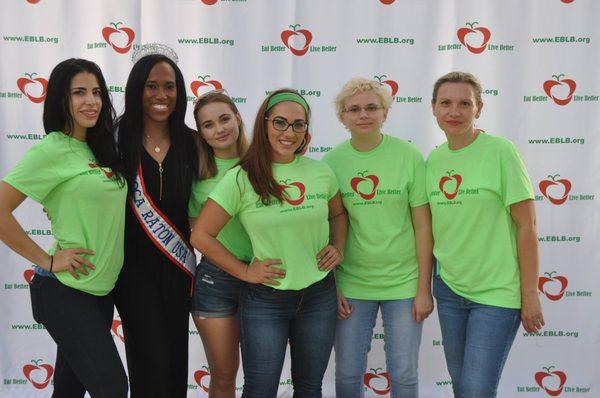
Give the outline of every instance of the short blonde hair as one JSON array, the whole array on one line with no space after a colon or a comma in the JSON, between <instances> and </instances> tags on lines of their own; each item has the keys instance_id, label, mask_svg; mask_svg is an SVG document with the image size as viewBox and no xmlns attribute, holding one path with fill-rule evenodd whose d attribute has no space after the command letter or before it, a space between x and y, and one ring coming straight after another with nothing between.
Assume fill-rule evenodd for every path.
<instances>
[{"instance_id":1,"label":"short blonde hair","mask_svg":"<svg viewBox=\"0 0 600 398\"><path fill-rule=\"evenodd\" d=\"M457 71L453 71L441 77L435 82L432 95L432 103L434 106L437 99L437 94L442 84L447 83L466 83L472 86L474 92L475 98L478 104L482 104L482 87L481 83L477 77L470 73L466 72Z\"/></svg>"},{"instance_id":2,"label":"short blonde hair","mask_svg":"<svg viewBox=\"0 0 600 398\"><path fill-rule=\"evenodd\" d=\"M334 99L337 117L341 120L341 116L344 110L344 105L346 100L357 93L361 93L369 91L373 91L379 98L382 105L386 111L390 108L393 101L393 97L380 82L361 77L355 77L345 83L341 90Z\"/></svg>"}]
</instances>

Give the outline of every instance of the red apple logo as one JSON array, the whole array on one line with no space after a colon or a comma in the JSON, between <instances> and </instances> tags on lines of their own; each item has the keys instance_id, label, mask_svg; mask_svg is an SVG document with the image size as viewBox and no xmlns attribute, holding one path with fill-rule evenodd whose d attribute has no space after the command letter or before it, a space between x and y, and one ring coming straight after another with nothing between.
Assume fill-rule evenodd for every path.
<instances>
[{"instance_id":1,"label":"red apple logo","mask_svg":"<svg viewBox=\"0 0 600 398\"><path fill-rule=\"evenodd\" d=\"M547 180L542 180L539 184L539 188L541 192L552 204L559 205L563 204L568 199L568 195L570 191L572 186L570 181L565 179L555 179L561 175L557 174L553 176L549 175ZM558 198L553 197L546 192L550 186L554 186L562 184L564 188L564 192L562 196Z\"/></svg>"},{"instance_id":2,"label":"red apple logo","mask_svg":"<svg viewBox=\"0 0 600 398\"><path fill-rule=\"evenodd\" d=\"M557 80L548 80L544 82L543 86L544 90L548 97L552 98L555 103L562 106L567 105L572 99L574 92L576 88L576 82L571 79L566 79L560 80L565 74L560 74L551 76ZM567 85L569 89L568 95L564 98L558 98L552 95L551 92L554 87L563 85L563 83Z\"/></svg>"},{"instance_id":3,"label":"red apple logo","mask_svg":"<svg viewBox=\"0 0 600 398\"><path fill-rule=\"evenodd\" d=\"M561 2L568 4L573 2L575 0L561 0Z\"/></svg>"},{"instance_id":4,"label":"red apple logo","mask_svg":"<svg viewBox=\"0 0 600 398\"><path fill-rule=\"evenodd\" d=\"M28 3L33 4L37 4L40 0L26 0Z\"/></svg>"},{"instance_id":5,"label":"red apple logo","mask_svg":"<svg viewBox=\"0 0 600 398\"><path fill-rule=\"evenodd\" d=\"M88 166L92 169L97 168L101 170L106 177L106 178L110 179L114 176L114 172L105 170L100 166L94 163L90 162L89 161Z\"/></svg>"},{"instance_id":6,"label":"red apple logo","mask_svg":"<svg viewBox=\"0 0 600 398\"><path fill-rule=\"evenodd\" d=\"M309 45L312 40L312 33L305 29L296 30L300 25L301 27L300 23L295 25L290 25L291 30L289 29L281 32L281 39L283 43L294 55L299 56L306 54L309 48ZM305 43L303 47L299 49L292 47L289 43L290 38L297 35L304 35Z\"/></svg>"},{"instance_id":7,"label":"red apple logo","mask_svg":"<svg viewBox=\"0 0 600 398\"><path fill-rule=\"evenodd\" d=\"M35 270L33 269L26 269L23 274L24 278L28 284L31 284L31 282L35 274Z\"/></svg>"},{"instance_id":8,"label":"red apple logo","mask_svg":"<svg viewBox=\"0 0 600 398\"><path fill-rule=\"evenodd\" d=\"M124 337L122 325L122 321L119 319L114 319L112 322L111 330L115 336L117 336L124 344Z\"/></svg>"},{"instance_id":9,"label":"red apple logo","mask_svg":"<svg viewBox=\"0 0 600 398\"><path fill-rule=\"evenodd\" d=\"M209 391L209 384L208 382L202 383L203 378L208 377L209 380L210 378L210 369L206 366L202 366L202 370L197 370L194 374L194 379L200 388L202 388L207 394Z\"/></svg>"},{"instance_id":10,"label":"red apple logo","mask_svg":"<svg viewBox=\"0 0 600 398\"><path fill-rule=\"evenodd\" d=\"M289 179L285 180L278 181L284 185L280 184L280 188L284 191L284 200L288 203L294 206L300 205L304 200L304 195L306 190L305 185L300 182L292 182L291 183ZM297 190L297 195L292 196L287 191L288 189Z\"/></svg>"},{"instance_id":11,"label":"red apple logo","mask_svg":"<svg viewBox=\"0 0 600 398\"><path fill-rule=\"evenodd\" d=\"M447 176L442 177L439 182L439 187L440 191L444 194L446 198L452 200L457 196L458 190L462 182L462 177L458 174L453 174L455 170L450 170L452 171L447 172ZM456 185L453 192L448 192L444 189L444 185L452 180L456 181Z\"/></svg>"},{"instance_id":12,"label":"red apple logo","mask_svg":"<svg viewBox=\"0 0 600 398\"><path fill-rule=\"evenodd\" d=\"M216 4L218 0L201 0L202 2L203 3L207 5L212 5Z\"/></svg>"},{"instance_id":13,"label":"red apple logo","mask_svg":"<svg viewBox=\"0 0 600 398\"><path fill-rule=\"evenodd\" d=\"M392 80L381 80L387 77L386 75L382 75L380 76L374 76L374 80L375 79L381 83L384 84L388 85L391 89L391 93L390 93L392 97L395 97L396 93L397 93L399 88L398 83Z\"/></svg>"},{"instance_id":14,"label":"red apple logo","mask_svg":"<svg viewBox=\"0 0 600 398\"><path fill-rule=\"evenodd\" d=\"M551 371L555 366L550 366L549 368L543 367L541 368L545 370L545 372L537 372L535 375L535 381L549 396L554 397L559 396L562 392L565 383L567 379L567 377L565 373L561 371ZM558 388L554 389L547 388L544 384L544 380L548 377L558 377L559 384Z\"/></svg>"},{"instance_id":15,"label":"red apple logo","mask_svg":"<svg viewBox=\"0 0 600 398\"><path fill-rule=\"evenodd\" d=\"M380 0L380 2L387 5L391 4L395 2L395 0Z\"/></svg>"},{"instance_id":16,"label":"red apple logo","mask_svg":"<svg viewBox=\"0 0 600 398\"><path fill-rule=\"evenodd\" d=\"M209 74L204 76L198 76L198 80L193 81L190 83L190 87L193 94L197 97L201 96L197 91L202 87L206 87L210 89L207 91L218 90L222 90L222 85L219 81L215 80L205 80L211 76Z\"/></svg>"},{"instance_id":17,"label":"red apple logo","mask_svg":"<svg viewBox=\"0 0 600 398\"><path fill-rule=\"evenodd\" d=\"M560 300L563 296L568 284L568 281L566 277L558 275L557 276L553 276L556 272L555 271L548 273L544 273L545 276L539 277L538 282L538 290L546 296L550 300L555 301ZM553 284L557 281L560 285L560 289L558 293L551 293L544 289L544 285L548 283Z\"/></svg>"},{"instance_id":18,"label":"red apple logo","mask_svg":"<svg viewBox=\"0 0 600 398\"><path fill-rule=\"evenodd\" d=\"M374 198L376 194L376 189L379 183L379 178L375 175L371 174L367 175L368 171L367 170L357 173L358 177L351 178L350 184L351 188L355 192L365 200L370 200ZM361 182L369 180L372 182L372 188L370 192L364 192L359 190L358 186ZM365 185L366 184L362 184L364 189Z\"/></svg>"},{"instance_id":19,"label":"red apple logo","mask_svg":"<svg viewBox=\"0 0 600 398\"><path fill-rule=\"evenodd\" d=\"M379 395L384 395L389 393L391 389L391 384L388 372L383 372L379 373L381 368L374 369L373 368L369 369L373 372L364 373L364 383L366 387L367 387ZM382 380L384 380L386 384L382 385Z\"/></svg>"},{"instance_id":20,"label":"red apple logo","mask_svg":"<svg viewBox=\"0 0 600 398\"><path fill-rule=\"evenodd\" d=\"M457 32L458 37L460 42L471 52L475 54L479 54L483 52L486 48L491 36L490 30L485 27L479 27L475 28L473 27L479 23L476 21L472 23L466 23L467 27L460 28ZM479 33L483 35L483 39L481 45L478 47L472 46L466 42L466 36L475 33Z\"/></svg>"},{"instance_id":21,"label":"red apple logo","mask_svg":"<svg viewBox=\"0 0 600 398\"><path fill-rule=\"evenodd\" d=\"M44 101L47 89L48 81L44 78L40 77L34 78L37 73L25 73L24 75L28 77L22 77L17 80L17 85L20 91L31 101L35 103L40 103ZM35 96L29 93L26 88L30 84L41 85L41 93L39 96Z\"/></svg>"},{"instance_id":22,"label":"red apple logo","mask_svg":"<svg viewBox=\"0 0 600 398\"><path fill-rule=\"evenodd\" d=\"M104 39L116 52L120 54L124 54L128 52L131 48L133 41L135 37L135 32L130 28L124 26L120 28L118 27L123 23L121 22L113 23L112 21L109 26L102 28L102 35ZM120 35L125 34L127 39L125 45L121 46L114 43L110 38L114 34L118 34Z\"/></svg>"},{"instance_id":23,"label":"red apple logo","mask_svg":"<svg viewBox=\"0 0 600 398\"><path fill-rule=\"evenodd\" d=\"M23 367L23 372L27 380L37 389L44 389L49 383L52 376L54 372L54 368L48 364L39 363L43 361L40 359L36 360L31 360L32 364L28 364ZM37 371L43 371L44 376L40 378L39 375L42 373ZM34 376L35 380L31 377Z\"/></svg>"}]
</instances>

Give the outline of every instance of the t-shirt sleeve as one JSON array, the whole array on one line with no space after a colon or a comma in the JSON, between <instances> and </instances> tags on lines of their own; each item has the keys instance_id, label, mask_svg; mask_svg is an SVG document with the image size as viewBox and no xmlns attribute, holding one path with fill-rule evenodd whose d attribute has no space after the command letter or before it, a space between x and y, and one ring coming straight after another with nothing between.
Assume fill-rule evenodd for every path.
<instances>
[{"instance_id":1,"label":"t-shirt sleeve","mask_svg":"<svg viewBox=\"0 0 600 398\"><path fill-rule=\"evenodd\" d=\"M412 182L409 186L408 198L410 207L417 207L428 203L428 199L426 189L426 167L424 159L421 153L416 148L413 158L413 178Z\"/></svg>"},{"instance_id":2,"label":"t-shirt sleeve","mask_svg":"<svg viewBox=\"0 0 600 398\"><path fill-rule=\"evenodd\" d=\"M53 159L42 146L42 142L29 149L24 156L10 172L2 180L7 183L24 194L37 202L42 203L49 193L62 181L55 167Z\"/></svg>"},{"instance_id":3,"label":"t-shirt sleeve","mask_svg":"<svg viewBox=\"0 0 600 398\"><path fill-rule=\"evenodd\" d=\"M531 182L524 164L514 144L510 143L502 152L500 159L502 176L501 193L502 201L505 207L524 200L535 199Z\"/></svg>"},{"instance_id":4,"label":"t-shirt sleeve","mask_svg":"<svg viewBox=\"0 0 600 398\"><path fill-rule=\"evenodd\" d=\"M192 186L192 190L189 201L188 206L188 216L192 218L197 217L199 213L202 206L206 199L201 191L200 186L201 181L195 181Z\"/></svg>"},{"instance_id":5,"label":"t-shirt sleeve","mask_svg":"<svg viewBox=\"0 0 600 398\"><path fill-rule=\"evenodd\" d=\"M243 178L241 170L239 167L235 167L227 172L221 180L211 192L208 197L214 201L219 205L232 217L236 215L240 210L242 203Z\"/></svg>"},{"instance_id":6,"label":"t-shirt sleeve","mask_svg":"<svg viewBox=\"0 0 600 398\"><path fill-rule=\"evenodd\" d=\"M324 167L327 176L328 182L328 200L330 200L336 195L339 190L339 186L336 175L335 174L328 164L324 163L322 163Z\"/></svg>"}]
</instances>

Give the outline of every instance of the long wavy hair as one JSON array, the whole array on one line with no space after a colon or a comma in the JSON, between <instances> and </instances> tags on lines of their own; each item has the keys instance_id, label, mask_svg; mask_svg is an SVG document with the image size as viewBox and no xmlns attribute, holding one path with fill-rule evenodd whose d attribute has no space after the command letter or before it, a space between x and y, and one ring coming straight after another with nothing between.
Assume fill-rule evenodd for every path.
<instances>
[{"instance_id":1,"label":"long wavy hair","mask_svg":"<svg viewBox=\"0 0 600 398\"><path fill-rule=\"evenodd\" d=\"M177 94L175 107L168 120L168 130L171 143L169 151L174 151L174 160L178 171L174 189L188 195L193 181L198 178L198 153L193 135L194 131L185 124L185 117L187 106L186 89L183 76L179 68L172 60L165 56L157 54L152 54L143 57L135 63L129 75L125 92L125 108L123 114L117 119L118 133L118 149L124 165L125 176L129 184L130 194L137 171L138 164L143 150L143 141L144 131L143 94L146 82L153 67L160 62L164 62L170 65L175 72Z\"/></svg>"},{"instance_id":2,"label":"long wavy hair","mask_svg":"<svg viewBox=\"0 0 600 398\"><path fill-rule=\"evenodd\" d=\"M267 120L269 113L267 109L268 102L274 95L285 92L290 92L300 95L297 91L289 88L284 88L272 92L263 102L258 110L253 129L253 137L248 150L245 155L241 158L240 163L241 168L247 172L249 180L254 190L259 196L261 201L264 205L268 205L271 197L275 197L281 204L283 201L283 191L273 175L272 166L272 149L268 139ZM303 144L294 152L297 154L303 154L310 140L309 130L307 130ZM308 123L310 117L310 106L307 111L306 118Z\"/></svg>"},{"instance_id":3,"label":"long wavy hair","mask_svg":"<svg viewBox=\"0 0 600 398\"><path fill-rule=\"evenodd\" d=\"M102 104L96 124L92 127L88 128L86 132L86 141L99 166L110 168L114 173L119 182L123 182L124 169L118 153L114 137L115 130L114 126L115 112L105 80L99 66L93 62L83 59L72 58L61 62L55 66L49 77L43 112L43 126L46 134L55 131L61 131L68 135L72 133L74 126L74 121L71 112L71 82L74 76L83 72L93 74L98 82Z\"/></svg>"},{"instance_id":4,"label":"long wavy hair","mask_svg":"<svg viewBox=\"0 0 600 398\"><path fill-rule=\"evenodd\" d=\"M203 107L209 104L219 102L223 103L229 106L230 110L240 119L238 137L236 143L237 152L239 157L242 157L248 149L248 142L246 136L246 130L238 108L229 96L222 92L218 91L214 91L203 95L196 100L194 107L194 118L196 122L197 132L197 139L199 156L200 178L202 180L214 177L217 173L217 169L214 152L213 148L209 145L203 137L199 117L199 110Z\"/></svg>"}]
</instances>

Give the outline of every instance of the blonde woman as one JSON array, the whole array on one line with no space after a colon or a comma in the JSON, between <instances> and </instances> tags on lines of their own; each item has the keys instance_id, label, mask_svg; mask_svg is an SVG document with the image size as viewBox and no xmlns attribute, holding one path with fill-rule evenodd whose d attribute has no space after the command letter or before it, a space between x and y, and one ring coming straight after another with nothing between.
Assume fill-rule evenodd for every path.
<instances>
[{"instance_id":1,"label":"blonde woman","mask_svg":"<svg viewBox=\"0 0 600 398\"><path fill-rule=\"evenodd\" d=\"M423 320L432 312L431 282L432 254L431 219L425 188L425 164L422 156L414 144L381 132L393 99L380 83L362 78L354 78L345 84L335 101L337 115L352 137L335 148L322 159L333 169L339 182L344 205L349 215L349 226L344 259L335 272L338 289L338 319L335 343L336 365L336 395L342 398L364 396L363 379L373 330L378 312L382 312L387 370L390 376L392 397L414 398L418 396L418 357Z\"/></svg>"}]
</instances>

